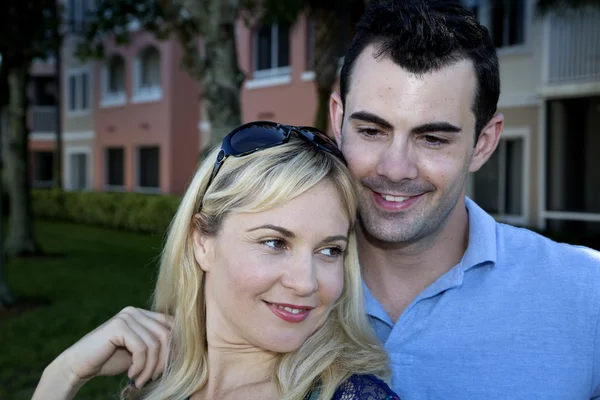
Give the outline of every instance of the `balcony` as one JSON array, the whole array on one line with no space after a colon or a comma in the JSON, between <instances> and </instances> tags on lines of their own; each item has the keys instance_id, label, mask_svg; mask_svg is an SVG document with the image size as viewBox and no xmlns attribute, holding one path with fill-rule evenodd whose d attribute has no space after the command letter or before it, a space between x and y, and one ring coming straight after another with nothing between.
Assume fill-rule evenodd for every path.
<instances>
[{"instance_id":1,"label":"balcony","mask_svg":"<svg viewBox=\"0 0 600 400\"><path fill-rule=\"evenodd\" d=\"M30 110L29 128L31 132L40 133L54 133L56 130L56 116L57 108L54 106L32 106Z\"/></svg>"},{"instance_id":2,"label":"balcony","mask_svg":"<svg viewBox=\"0 0 600 400\"><path fill-rule=\"evenodd\" d=\"M548 67L547 84L582 84L600 81L600 23L600 8L590 7L561 14L554 14L548 17L547 57Z\"/></svg>"}]
</instances>

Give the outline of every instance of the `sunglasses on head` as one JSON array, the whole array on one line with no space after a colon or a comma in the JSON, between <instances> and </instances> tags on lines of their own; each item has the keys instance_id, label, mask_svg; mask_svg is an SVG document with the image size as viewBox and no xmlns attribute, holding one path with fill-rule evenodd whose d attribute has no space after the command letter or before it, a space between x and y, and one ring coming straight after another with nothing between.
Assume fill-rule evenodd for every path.
<instances>
[{"instance_id":1,"label":"sunglasses on head","mask_svg":"<svg viewBox=\"0 0 600 400\"><path fill-rule=\"evenodd\" d=\"M337 157L345 163L345 159L335 143L326 134L315 128L309 127L301 127L285 125L269 121L255 121L240 126L228 134L223 140L207 188L212 182L227 157L231 156L236 157L240 157L251 154L257 151L277 146L288 142L292 133L296 133L301 138L314 145L318 148L332 154Z\"/></svg>"}]
</instances>

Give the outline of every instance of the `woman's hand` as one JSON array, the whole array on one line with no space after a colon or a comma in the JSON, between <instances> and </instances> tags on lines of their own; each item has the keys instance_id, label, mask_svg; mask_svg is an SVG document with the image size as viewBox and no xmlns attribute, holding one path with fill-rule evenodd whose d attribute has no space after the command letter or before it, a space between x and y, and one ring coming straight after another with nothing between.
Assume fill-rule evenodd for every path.
<instances>
[{"instance_id":1,"label":"woman's hand","mask_svg":"<svg viewBox=\"0 0 600 400\"><path fill-rule=\"evenodd\" d=\"M61 376L63 382L68 381L71 392L74 387L80 388L87 381L97 376L107 376L120 374L126 371L130 379L134 379L137 387L141 387L151 379L155 379L162 374L165 366L168 342L174 318L166 315L132 307L127 307L108 321L85 336L65 351L51 364L47 368L33 398L40 392L40 398L48 399L51 392L60 388L51 382ZM52 396L53 399L63 399L69 396Z\"/></svg>"}]
</instances>

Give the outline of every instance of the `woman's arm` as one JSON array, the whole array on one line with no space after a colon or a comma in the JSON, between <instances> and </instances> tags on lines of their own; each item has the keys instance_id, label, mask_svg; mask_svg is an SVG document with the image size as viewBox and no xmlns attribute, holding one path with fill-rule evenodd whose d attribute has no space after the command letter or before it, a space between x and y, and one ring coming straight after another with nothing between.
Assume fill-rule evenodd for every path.
<instances>
[{"instance_id":1,"label":"woman's arm","mask_svg":"<svg viewBox=\"0 0 600 400\"><path fill-rule=\"evenodd\" d=\"M71 400L87 381L81 379L63 366L60 356L46 367L34 394L31 400Z\"/></svg>"},{"instance_id":2,"label":"woman's arm","mask_svg":"<svg viewBox=\"0 0 600 400\"><path fill-rule=\"evenodd\" d=\"M172 317L132 307L127 307L114 317L84 337L57 357L44 371L32 400L71 400L86 382L97 376L110 376L128 372L129 379L134 379L138 389L151 379L157 378L164 370L167 348L173 321Z\"/></svg>"}]
</instances>

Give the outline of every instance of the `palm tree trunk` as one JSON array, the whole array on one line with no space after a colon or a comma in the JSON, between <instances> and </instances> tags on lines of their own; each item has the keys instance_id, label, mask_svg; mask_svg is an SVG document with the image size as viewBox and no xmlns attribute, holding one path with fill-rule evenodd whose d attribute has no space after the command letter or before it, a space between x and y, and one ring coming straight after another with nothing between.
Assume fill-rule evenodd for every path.
<instances>
[{"instance_id":1,"label":"palm tree trunk","mask_svg":"<svg viewBox=\"0 0 600 400\"><path fill-rule=\"evenodd\" d=\"M314 126L325 131L327 128L328 103L331 90L337 78L338 62L338 54L339 36L340 26L338 14L335 8L315 8L312 12L315 19L315 63L314 67L318 98L317 111L315 117Z\"/></svg>"},{"instance_id":2,"label":"palm tree trunk","mask_svg":"<svg viewBox=\"0 0 600 400\"><path fill-rule=\"evenodd\" d=\"M5 127L3 102L0 101L0 180L0 309L4 308L14 303L14 298L6 281L4 249L4 206L4 178L4 168L3 166L5 157L3 148L4 140L6 134Z\"/></svg>"},{"instance_id":3,"label":"palm tree trunk","mask_svg":"<svg viewBox=\"0 0 600 400\"><path fill-rule=\"evenodd\" d=\"M183 49L182 67L199 83L202 99L202 106L206 113L211 126L211 146L221 142L224 136L230 131L241 124L241 90L244 80L244 76L238 65L236 38L235 29L240 7L239 1L208 0L201 2L197 0L178 0L192 19L199 22L205 50L204 58L199 54L197 36L181 27L173 26L175 33ZM180 12L171 2L162 0L161 5L166 12Z\"/></svg>"},{"instance_id":4,"label":"palm tree trunk","mask_svg":"<svg viewBox=\"0 0 600 400\"><path fill-rule=\"evenodd\" d=\"M17 68L11 68L8 74L9 86L9 110L8 147L6 163L6 173L9 196L9 222L8 235L6 243L6 253L10 256L17 256L37 254L41 251L34 237L32 216L29 191L28 135L27 118L28 99L27 94L28 74L30 63L26 62Z\"/></svg>"}]
</instances>

